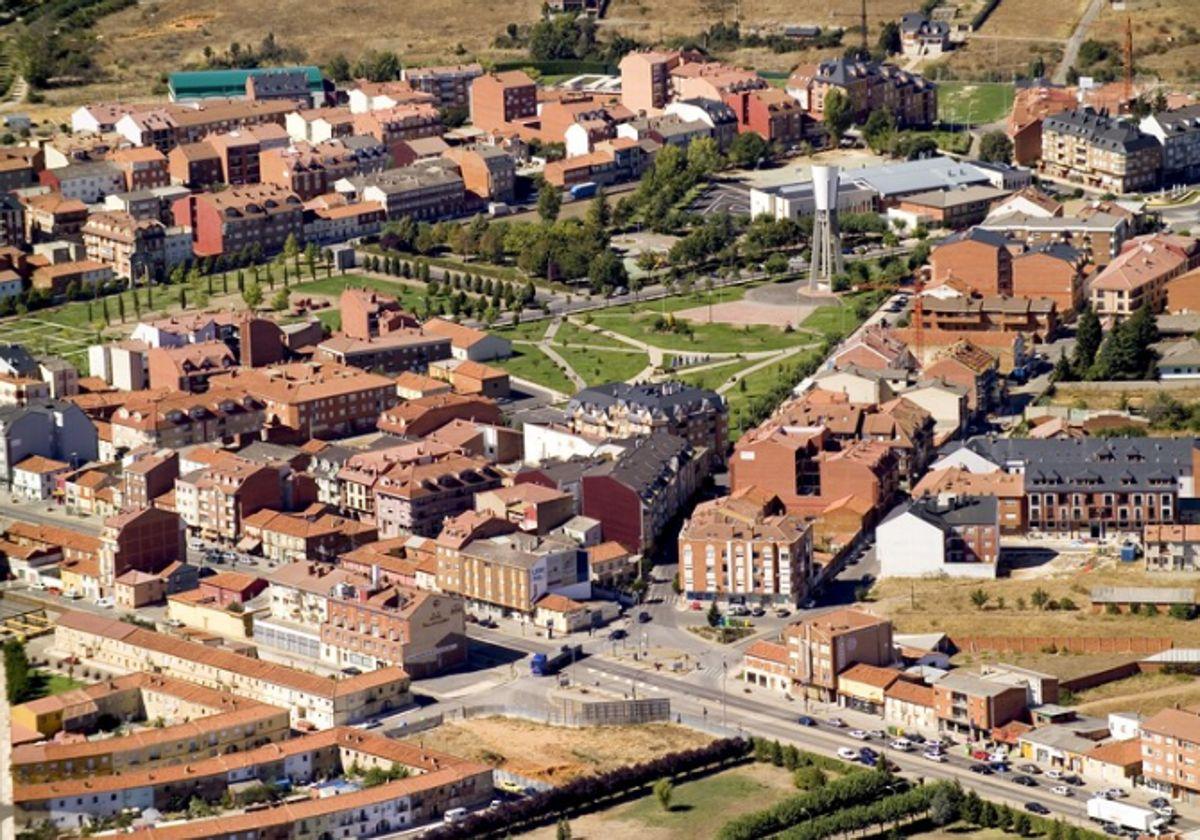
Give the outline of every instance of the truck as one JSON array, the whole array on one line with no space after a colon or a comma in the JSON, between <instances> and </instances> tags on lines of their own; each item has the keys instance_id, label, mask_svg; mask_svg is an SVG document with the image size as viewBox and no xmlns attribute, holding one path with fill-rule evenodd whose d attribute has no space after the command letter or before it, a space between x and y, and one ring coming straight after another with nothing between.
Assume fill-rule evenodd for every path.
<instances>
[{"instance_id":1,"label":"truck","mask_svg":"<svg viewBox=\"0 0 1200 840\"><path fill-rule=\"evenodd\" d=\"M1147 834L1158 834L1166 828L1167 821L1152 810L1098 796L1087 801L1087 814L1090 819L1103 823L1109 823Z\"/></svg>"},{"instance_id":2,"label":"truck","mask_svg":"<svg viewBox=\"0 0 1200 840\"><path fill-rule=\"evenodd\" d=\"M530 664L532 676L550 676L556 674L564 667L582 658L583 649L581 645L570 646L564 644L558 653L550 656L544 653L534 653Z\"/></svg>"},{"instance_id":3,"label":"truck","mask_svg":"<svg viewBox=\"0 0 1200 840\"><path fill-rule=\"evenodd\" d=\"M594 197L598 190L598 185L594 182L583 182L570 187L569 192L574 199L582 199Z\"/></svg>"}]
</instances>

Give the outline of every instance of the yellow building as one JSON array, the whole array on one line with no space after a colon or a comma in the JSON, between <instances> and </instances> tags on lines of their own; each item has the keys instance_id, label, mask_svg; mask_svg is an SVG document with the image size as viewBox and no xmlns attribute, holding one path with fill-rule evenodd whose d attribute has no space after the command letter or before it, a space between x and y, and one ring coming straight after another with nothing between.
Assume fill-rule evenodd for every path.
<instances>
[{"instance_id":1,"label":"yellow building","mask_svg":"<svg viewBox=\"0 0 1200 840\"><path fill-rule=\"evenodd\" d=\"M222 606L219 600L214 596L202 593L197 589L169 596L167 600L168 606L167 615L169 620L178 622L187 627L237 639L250 639L253 634L254 611L243 610L239 612L236 607L229 605Z\"/></svg>"},{"instance_id":2,"label":"yellow building","mask_svg":"<svg viewBox=\"0 0 1200 840\"><path fill-rule=\"evenodd\" d=\"M885 693L900 677L900 673L895 670L858 662L838 675L838 705L874 714L882 714L885 702Z\"/></svg>"}]
</instances>

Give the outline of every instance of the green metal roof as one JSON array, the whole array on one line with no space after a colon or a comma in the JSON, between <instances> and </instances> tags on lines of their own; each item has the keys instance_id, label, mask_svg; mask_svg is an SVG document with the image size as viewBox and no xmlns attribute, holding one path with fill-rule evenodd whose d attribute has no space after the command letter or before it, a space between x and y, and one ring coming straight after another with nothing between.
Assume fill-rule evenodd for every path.
<instances>
[{"instance_id":1,"label":"green metal roof","mask_svg":"<svg viewBox=\"0 0 1200 840\"><path fill-rule=\"evenodd\" d=\"M171 97L177 99L236 96L244 94L246 81L249 77L277 72L302 71L307 78L309 90L315 93L322 90L324 80L320 69L315 66L293 66L289 67L275 67L240 69L193 71L182 71L169 74L168 79Z\"/></svg>"}]
</instances>

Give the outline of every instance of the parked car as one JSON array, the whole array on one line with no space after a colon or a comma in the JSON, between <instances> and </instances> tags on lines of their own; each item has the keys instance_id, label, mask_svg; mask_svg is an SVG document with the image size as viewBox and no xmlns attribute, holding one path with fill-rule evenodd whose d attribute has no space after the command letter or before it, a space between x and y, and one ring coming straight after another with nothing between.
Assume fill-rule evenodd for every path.
<instances>
[{"instance_id":1,"label":"parked car","mask_svg":"<svg viewBox=\"0 0 1200 840\"><path fill-rule=\"evenodd\" d=\"M1128 797L1128 792L1122 788L1116 787L1111 787L1102 791L1102 792L1105 797L1111 799L1119 799Z\"/></svg>"},{"instance_id":2,"label":"parked car","mask_svg":"<svg viewBox=\"0 0 1200 840\"><path fill-rule=\"evenodd\" d=\"M846 725L842 719L838 717L832 717L825 722L830 726L834 728L844 728Z\"/></svg>"},{"instance_id":3,"label":"parked car","mask_svg":"<svg viewBox=\"0 0 1200 840\"><path fill-rule=\"evenodd\" d=\"M849 747L839 747L837 751L838 756L844 760L853 761L857 759L859 755L859 752Z\"/></svg>"},{"instance_id":4,"label":"parked car","mask_svg":"<svg viewBox=\"0 0 1200 840\"><path fill-rule=\"evenodd\" d=\"M1078 776L1073 774L1062 776L1061 781L1069 785L1080 787L1084 785L1084 781Z\"/></svg>"},{"instance_id":5,"label":"parked car","mask_svg":"<svg viewBox=\"0 0 1200 840\"><path fill-rule=\"evenodd\" d=\"M985 764L978 763L970 765L969 769L970 771L979 775L989 776L994 774L991 768Z\"/></svg>"},{"instance_id":6,"label":"parked car","mask_svg":"<svg viewBox=\"0 0 1200 840\"><path fill-rule=\"evenodd\" d=\"M923 758L938 763L945 763L947 759L944 753L940 751L925 751L922 755Z\"/></svg>"},{"instance_id":7,"label":"parked car","mask_svg":"<svg viewBox=\"0 0 1200 840\"><path fill-rule=\"evenodd\" d=\"M750 610L745 606L741 604L730 604L726 610L727 615L738 617L743 617L750 614Z\"/></svg>"},{"instance_id":8,"label":"parked car","mask_svg":"<svg viewBox=\"0 0 1200 840\"><path fill-rule=\"evenodd\" d=\"M805 715L800 715L797 721L799 725L807 727L813 727L817 726L817 721L812 717Z\"/></svg>"},{"instance_id":9,"label":"parked car","mask_svg":"<svg viewBox=\"0 0 1200 840\"><path fill-rule=\"evenodd\" d=\"M906 738L898 738L892 741L891 741L889 746L893 749L903 752L909 752L913 750L913 743Z\"/></svg>"},{"instance_id":10,"label":"parked car","mask_svg":"<svg viewBox=\"0 0 1200 840\"><path fill-rule=\"evenodd\" d=\"M766 612L761 606L756 606L750 612L751 616L756 617L761 617L765 616Z\"/></svg>"},{"instance_id":11,"label":"parked car","mask_svg":"<svg viewBox=\"0 0 1200 840\"><path fill-rule=\"evenodd\" d=\"M775 613L776 617L781 618L786 618L791 615L791 611L784 607L780 607L775 609Z\"/></svg>"},{"instance_id":12,"label":"parked car","mask_svg":"<svg viewBox=\"0 0 1200 840\"><path fill-rule=\"evenodd\" d=\"M1030 776L1026 775L1017 775L1012 777L1011 781L1016 784L1026 787L1037 787L1038 785L1037 781Z\"/></svg>"},{"instance_id":13,"label":"parked car","mask_svg":"<svg viewBox=\"0 0 1200 840\"><path fill-rule=\"evenodd\" d=\"M1032 813L1043 816L1050 814L1050 809L1038 802L1028 802L1025 806L1026 810Z\"/></svg>"},{"instance_id":14,"label":"parked car","mask_svg":"<svg viewBox=\"0 0 1200 840\"><path fill-rule=\"evenodd\" d=\"M105 609L110 609L114 607L115 603L114 599L111 597L104 597L97 599L96 606Z\"/></svg>"},{"instance_id":15,"label":"parked car","mask_svg":"<svg viewBox=\"0 0 1200 840\"><path fill-rule=\"evenodd\" d=\"M642 611L638 613L637 619L639 623L647 623L651 621L651 616L649 612L646 611Z\"/></svg>"},{"instance_id":16,"label":"parked car","mask_svg":"<svg viewBox=\"0 0 1200 840\"><path fill-rule=\"evenodd\" d=\"M1045 772L1046 778L1057 781L1063 779L1064 775L1063 772L1057 769L1051 769Z\"/></svg>"},{"instance_id":17,"label":"parked car","mask_svg":"<svg viewBox=\"0 0 1200 840\"><path fill-rule=\"evenodd\" d=\"M1070 797L1074 796L1074 790L1068 786L1060 784L1051 788L1051 792L1057 795L1065 797Z\"/></svg>"},{"instance_id":18,"label":"parked car","mask_svg":"<svg viewBox=\"0 0 1200 840\"><path fill-rule=\"evenodd\" d=\"M1163 797L1157 797L1150 800L1148 804L1151 808L1156 809L1167 807L1170 807L1170 801Z\"/></svg>"},{"instance_id":19,"label":"parked car","mask_svg":"<svg viewBox=\"0 0 1200 840\"><path fill-rule=\"evenodd\" d=\"M1018 765L1017 769L1026 774L1031 775L1036 775L1041 773L1041 769L1036 764L1028 763Z\"/></svg>"},{"instance_id":20,"label":"parked car","mask_svg":"<svg viewBox=\"0 0 1200 840\"><path fill-rule=\"evenodd\" d=\"M609 639L614 641L626 638L628 634L627 631L621 628L615 628L608 635Z\"/></svg>"},{"instance_id":21,"label":"parked car","mask_svg":"<svg viewBox=\"0 0 1200 840\"><path fill-rule=\"evenodd\" d=\"M1102 831L1109 836L1122 836L1123 833L1121 827L1111 823L1107 823L1102 826Z\"/></svg>"},{"instance_id":22,"label":"parked car","mask_svg":"<svg viewBox=\"0 0 1200 840\"><path fill-rule=\"evenodd\" d=\"M848 732L849 736L858 740L867 740L871 737L869 733L860 729L855 729Z\"/></svg>"}]
</instances>

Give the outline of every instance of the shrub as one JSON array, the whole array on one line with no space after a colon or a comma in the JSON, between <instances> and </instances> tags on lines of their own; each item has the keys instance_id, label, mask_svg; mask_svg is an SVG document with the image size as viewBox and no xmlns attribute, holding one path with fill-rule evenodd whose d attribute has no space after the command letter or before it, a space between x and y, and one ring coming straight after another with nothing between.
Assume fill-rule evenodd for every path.
<instances>
[{"instance_id":1,"label":"shrub","mask_svg":"<svg viewBox=\"0 0 1200 840\"><path fill-rule=\"evenodd\" d=\"M1058 605L1059 609L1066 611L1073 611L1078 609L1078 608L1074 601L1068 597L1059 598Z\"/></svg>"},{"instance_id":2,"label":"shrub","mask_svg":"<svg viewBox=\"0 0 1200 840\"><path fill-rule=\"evenodd\" d=\"M824 771L814 766L800 767L793 775L793 781L796 787L802 790L809 791L822 787L826 784L828 780Z\"/></svg>"}]
</instances>

